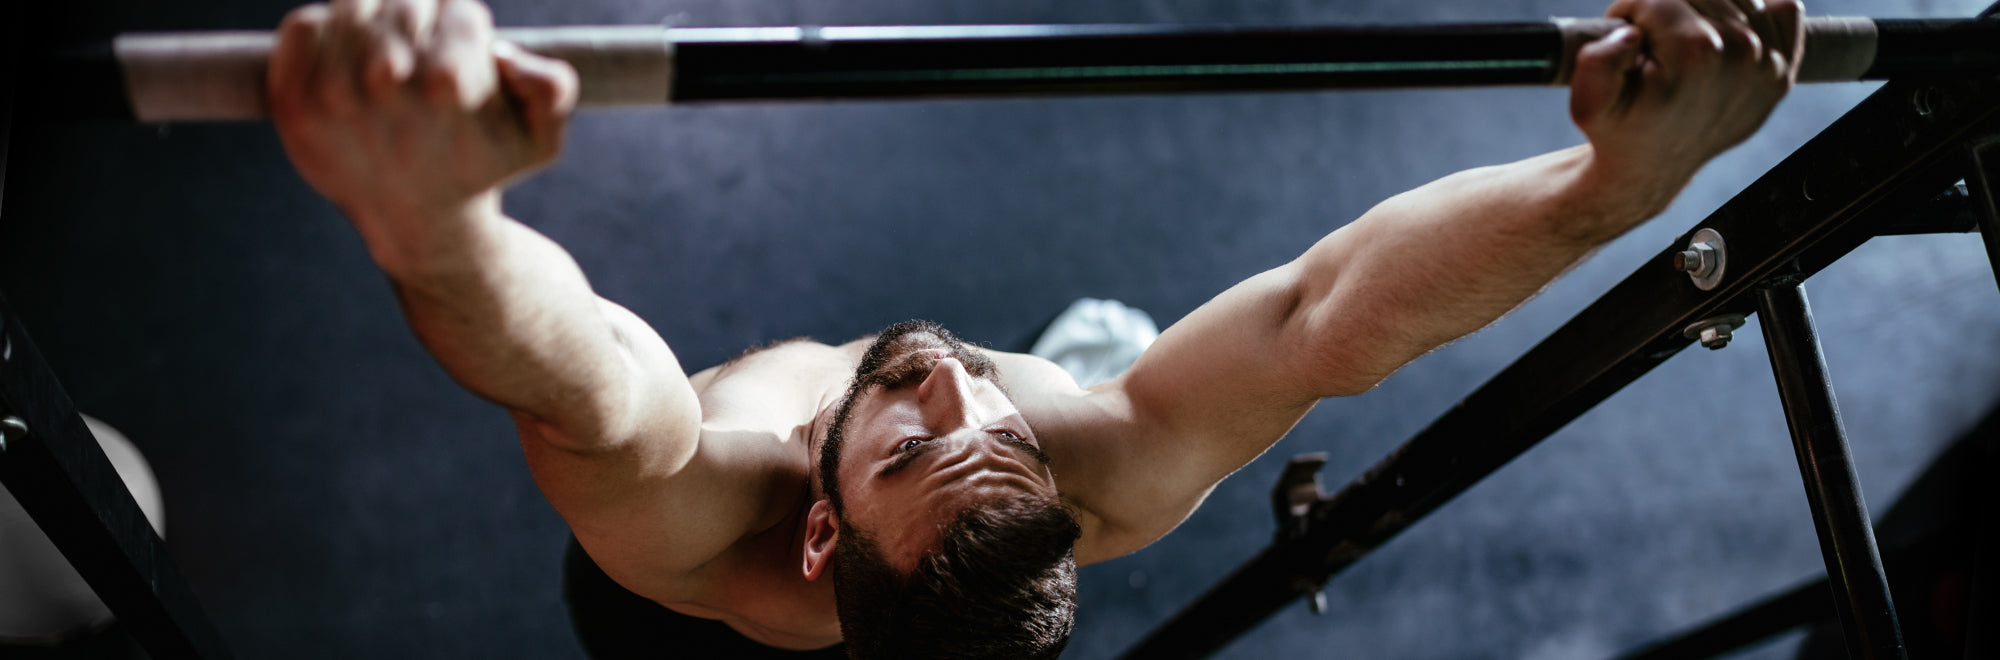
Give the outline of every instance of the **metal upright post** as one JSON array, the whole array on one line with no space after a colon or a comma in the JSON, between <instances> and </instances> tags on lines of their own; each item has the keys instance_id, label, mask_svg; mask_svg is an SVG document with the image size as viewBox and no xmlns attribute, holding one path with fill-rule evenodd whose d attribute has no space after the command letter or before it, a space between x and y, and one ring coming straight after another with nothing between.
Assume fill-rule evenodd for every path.
<instances>
[{"instance_id":1,"label":"metal upright post","mask_svg":"<svg viewBox=\"0 0 2000 660\"><path fill-rule=\"evenodd\" d=\"M1995 184L2000 181L2000 137L1976 142L1970 150L1970 170L1965 177L1967 186L1973 200L1979 229L1994 272L1996 283L2000 283L2000 194L1996 194Z\"/></svg>"},{"instance_id":2,"label":"metal upright post","mask_svg":"<svg viewBox=\"0 0 2000 660\"><path fill-rule=\"evenodd\" d=\"M1802 284L1786 283L1757 290L1758 313L1796 453L1850 657L1859 660L1908 658L1866 506L1862 496Z\"/></svg>"}]
</instances>

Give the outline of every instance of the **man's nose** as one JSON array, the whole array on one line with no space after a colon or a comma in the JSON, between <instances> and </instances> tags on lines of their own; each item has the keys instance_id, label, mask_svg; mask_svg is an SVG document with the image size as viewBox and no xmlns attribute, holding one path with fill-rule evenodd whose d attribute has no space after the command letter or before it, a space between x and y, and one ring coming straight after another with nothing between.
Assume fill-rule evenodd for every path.
<instances>
[{"instance_id":1,"label":"man's nose","mask_svg":"<svg viewBox=\"0 0 2000 660\"><path fill-rule=\"evenodd\" d=\"M973 380L961 362L954 358L946 357L936 361L930 373L920 385L917 392L919 404L923 411L926 423L935 429L955 428L964 424L969 417Z\"/></svg>"}]
</instances>

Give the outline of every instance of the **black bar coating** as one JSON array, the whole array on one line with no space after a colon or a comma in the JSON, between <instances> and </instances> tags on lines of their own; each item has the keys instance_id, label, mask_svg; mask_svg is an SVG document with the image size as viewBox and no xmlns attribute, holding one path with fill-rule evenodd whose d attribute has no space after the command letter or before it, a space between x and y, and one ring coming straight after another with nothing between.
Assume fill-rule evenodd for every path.
<instances>
[{"instance_id":1,"label":"black bar coating","mask_svg":"<svg viewBox=\"0 0 2000 660\"><path fill-rule=\"evenodd\" d=\"M1587 410L1691 344L1680 332L1691 323L1720 314L1754 312L1750 292L1763 280L1784 273L1810 277L1916 207L1927 203L1963 176L1963 143L1995 131L2000 89L1992 80L1970 80L1892 81L1772 169L1603 296L1368 471L1309 513L1311 531L1298 541L1271 545L1156 629L1121 657L1135 659L1206 657L1315 586L1321 584ZM1703 292L1668 264L1700 228L1718 229L1729 241L1729 273L1715 290ZM1912 98L1930 99L1920 110Z\"/></svg>"},{"instance_id":2,"label":"black bar coating","mask_svg":"<svg viewBox=\"0 0 2000 660\"><path fill-rule=\"evenodd\" d=\"M768 99L810 99L1088 93L1151 93L1389 87L1535 84L1553 82L1561 62L1563 38L1552 22L1478 25L1329 27L1255 27L1144 25L943 26L883 28L878 36L838 37L833 29L803 28L802 38L680 36L694 31L675 32L674 102Z\"/></svg>"},{"instance_id":3,"label":"black bar coating","mask_svg":"<svg viewBox=\"0 0 2000 660\"><path fill-rule=\"evenodd\" d=\"M1789 282L1758 290L1758 313L1781 400L1792 438L1850 658L1861 660L1900 660L1908 658L1867 508L1860 489L1803 285Z\"/></svg>"},{"instance_id":4,"label":"black bar coating","mask_svg":"<svg viewBox=\"0 0 2000 660\"><path fill-rule=\"evenodd\" d=\"M152 658L163 660L186 658L225 659L231 657L195 596L122 481L94 439L11 308L0 297L0 417L13 416L25 422L26 432L6 432L0 447L0 481Z\"/></svg>"},{"instance_id":5,"label":"black bar coating","mask_svg":"<svg viewBox=\"0 0 2000 660\"><path fill-rule=\"evenodd\" d=\"M1933 78L1962 76L2000 71L2000 21L1955 19L1875 19L1878 41L1875 62L1862 78L1866 80L1917 77Z\"/></svg>"}]
</instances>

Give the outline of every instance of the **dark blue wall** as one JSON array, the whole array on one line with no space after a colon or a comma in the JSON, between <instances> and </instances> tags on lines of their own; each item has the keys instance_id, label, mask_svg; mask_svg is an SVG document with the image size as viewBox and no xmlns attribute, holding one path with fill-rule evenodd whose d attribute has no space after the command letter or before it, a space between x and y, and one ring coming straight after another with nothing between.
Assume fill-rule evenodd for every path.
<instances>
[{"instance_id":1,"label":"dark blue wall","mask_svg":"<svg viewBox=\"0 0 2000 660\"><path fill-rule=\"evenodd\" d=\"M531 484L504 414L454 387L405 330L390 292L351 228L293 174L268 126L57 126L17 137L0 236L0 286L26 319L82 409L122 429L151 457L167 496L169 544L224 634L245 658L578 657L557 592L564 527ZM651 321L691 368L715 363L752 344L799 335L842 340L908 317L929 317L996 348L1020 350L1076 296L1117 297L1170 323L1234 281L1283 262L1385 197L1462 168L1512 160L1577 142L1561 90L1492 90L898 103L779 104L594 112L577 119L561 163L508 196L509 211L570 247L600 291ZM1821 573L1820 558L1762 346L1753 324L1728 351L1688 351L1527 454L1330 584L1326 617L1293 607L1229 650L1228 657L1599 658ZM1084 571L1083 608L1071 658L1108 658L1268 541L1267 488L1289 454L1326 450L1329 484L1358 474L1873 89L1857 84L1800 88L1756 138L1712 164L1664 218L1633 231L1498 325L1419 360L1369 395L1326 402L1285 441L1219 488L1197 515L1152 548ZM1878 239L1812 281L1811 290L1865 490L1878 513L1938 451L2000 396L2000 298L1976 236ZM1020 0L1006 1L510 0L494 7L501 24L650 23L671 15L679 25L1093 22L1311 22L1506 20L1599 13L1603 6L1584 1ZM265 28L287 9L275 2L129 2L69 11L68 19L108 29ZM1964 17L1980 9L1974 0L1826 0L1815 13ZM1791 641L1755 656L1782 657Z\"/></svg>"}]
</instances>

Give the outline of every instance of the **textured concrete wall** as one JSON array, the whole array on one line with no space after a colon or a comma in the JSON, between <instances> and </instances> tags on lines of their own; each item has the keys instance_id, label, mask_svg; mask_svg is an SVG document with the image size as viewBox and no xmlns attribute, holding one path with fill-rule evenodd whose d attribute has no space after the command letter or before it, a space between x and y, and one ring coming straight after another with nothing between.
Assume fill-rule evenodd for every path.
<instances>
[{"instance_id":1,"label":"textured concrete wall","mask_svg":"<svg viewBox=\"0 0 2000 660\"><path fill-rule=\"evenodd\" d=\"M82 409L123 429L152 459L166 493L171 545L223 632L245 657L578 657L556 590L563 526L531 484L504 414L457 389L413 342L355 233L292 173L267 126L57 126L18 137L0 236L0 286L27 319ZM1076 296L1118 297L1170 323L1235 281L1283 262L1385 197L1462 168L1507 161L1576 143L1561 90L1514 89L1037 100L738 105L590 113L577 119L562 162L509 195L508 210L570 248L600 291L651 321L691 368L715 363L752 344L800 334L842 340L908 317L929 317L996 348L1023 350L1045 322ZM1326 617L1292 607L1231 648L1225 657L1599 658L1819 574L1820 559L1755 321L1727 351L1686 351L1332 582ZM1181 529L1144 551L1084 570L1083 608L1071 658L1112 656L1268 541L1267 489L1289 454L1326 450L1330 485L1356 476L1873 89L1856 83L1799 89L1752 141L1717 160L1661 219L1633 231L1498 325L1420 359L1371 394L1323 403L1289 438L1223 485ZM2000 396L2000 298L1975 236L1878 239L1809 284L1866 493L1878 513L1934 454ZM494 9L502 24L654 22L671 15L682 25L1105 22L1314 22L1507 20L1600 13L1587 1L1015 1L503 0ZM273 25L287 7L274 2L130 2L55 10L97 28L249 28ZM1815 2L1815 13L1965 17L1980 9L1971 0ZM1755 656L1784 657L1787 641Z\"/></svg>"}]
</instances>

